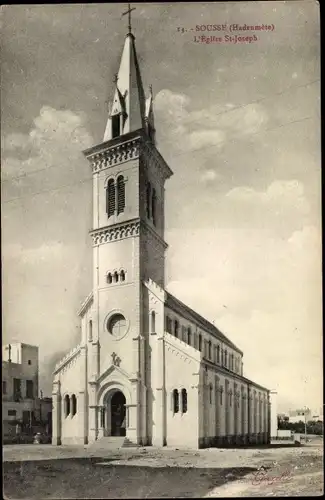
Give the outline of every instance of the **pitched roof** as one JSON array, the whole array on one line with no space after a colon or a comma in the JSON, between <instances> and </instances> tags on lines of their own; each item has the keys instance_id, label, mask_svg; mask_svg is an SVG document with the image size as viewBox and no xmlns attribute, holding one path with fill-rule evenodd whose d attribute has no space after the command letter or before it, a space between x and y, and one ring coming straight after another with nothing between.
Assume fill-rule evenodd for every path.
<instances>
[{"instance_id":1,"label":"pitched roof","mask_svg":"<svg viewBox=\"0 0 325 500\"><path fill-rule=\"evenodd\" d=\"M186 305L178 299L168 292L166 292L167 296L166 301L166 306L182 315L184 312L196 323L203 329L222 341L226 344L234 349L238 352L243 355L243 352L232 342L214 325L202 316Z\"/></svg>"}]
</instances>

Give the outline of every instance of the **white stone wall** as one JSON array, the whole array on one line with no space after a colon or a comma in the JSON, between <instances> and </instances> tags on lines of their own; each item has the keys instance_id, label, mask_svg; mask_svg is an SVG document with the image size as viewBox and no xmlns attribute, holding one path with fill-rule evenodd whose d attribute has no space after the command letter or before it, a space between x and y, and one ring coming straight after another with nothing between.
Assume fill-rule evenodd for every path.
<instances>
[{"instance_id":1,"label":"white stone wall","mask_svg":"<svg viewBox=\"0 0 325 500\"><path fill-rule=\"evenodd\" d=\"M165 356L167 408L166 409L166 426L167 434L166 438L168 446L198 446L199 430L199 394L198 390L199 382L199 371L201 354L198 351L181 340L176 338L165 332ZM178 414L173 412L173 398L172 394L174 389L178 390L180 395L182 389L186 389L187 393L187 413L182 412L180 396L180 406Z\"/></svg>"}]
</instances>

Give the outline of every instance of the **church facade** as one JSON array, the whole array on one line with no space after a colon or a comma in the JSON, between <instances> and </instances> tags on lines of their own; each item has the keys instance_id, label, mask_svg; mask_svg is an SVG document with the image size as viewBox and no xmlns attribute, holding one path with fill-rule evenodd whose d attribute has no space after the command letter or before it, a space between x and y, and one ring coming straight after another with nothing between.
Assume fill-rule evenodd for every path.
<instances>
[{"instance_id":1,"label":"church facade","mask_svg":"<svg viewBox=\"0 0 325 500\"><path fill-rule=\"evenodd\" d=\"M165 183L173 174L156 147L152 90L145 97L135 46L135 37L130 31L126 36L103 142L83 152L91 165L93 180L93 228L90 235L93 243L93 289L80 309L81 333L80 343L55 366L53 385L53 444L90 444L110 436L124 436L129 444L139 445L203 447L268 443L270 438L270 409L269 390L243 377L243 352L212 324L166 291L164 262L167 245L164 239Z\"/></svg>"}]
</instances>

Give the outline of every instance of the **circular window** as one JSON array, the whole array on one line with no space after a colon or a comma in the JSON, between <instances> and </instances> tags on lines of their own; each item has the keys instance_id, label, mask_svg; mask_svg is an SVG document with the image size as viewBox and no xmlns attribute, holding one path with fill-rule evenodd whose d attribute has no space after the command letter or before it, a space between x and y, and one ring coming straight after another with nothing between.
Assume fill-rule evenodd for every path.
<instances>
[{"instance_id":1,"label":"circular window","mask_svg":"<svg viewBox=\"0 0 325 500\"><path fill-rule=\"evenodd\" d=\"M107 328L110 334L111 334L115 337L120 337L124 335L126 333L127 329L127 323L125 318L122 314L118 313L116 314L115 314L109 319L107 324Z\"/></svg>"}]
</instances>

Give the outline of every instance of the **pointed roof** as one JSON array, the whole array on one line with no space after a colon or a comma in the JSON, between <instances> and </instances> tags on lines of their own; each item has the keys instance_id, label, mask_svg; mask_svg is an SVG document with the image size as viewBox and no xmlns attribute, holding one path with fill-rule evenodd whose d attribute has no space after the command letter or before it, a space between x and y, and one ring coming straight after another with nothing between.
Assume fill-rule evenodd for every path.
<instances>
[{"instance_id":1,"label":"pointed roof","mask_svg":"<svg viewBox=\"0 0 325 500\"><path fill-rule=\"evenodd\" d=\"M144 127L145 113L145 99L141 76L135 46L135 36L129 32L126 36L120 64L111 111L104 137L104 142L111 139L110 117L117 112L124 112L123 134L139 129Z\"/></svg>"}]
</instances>

